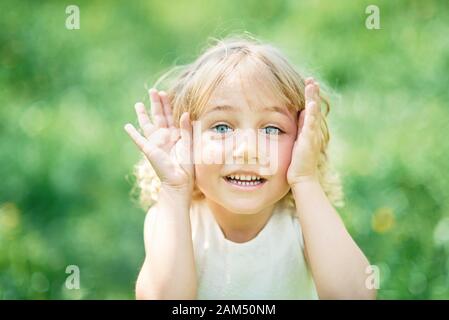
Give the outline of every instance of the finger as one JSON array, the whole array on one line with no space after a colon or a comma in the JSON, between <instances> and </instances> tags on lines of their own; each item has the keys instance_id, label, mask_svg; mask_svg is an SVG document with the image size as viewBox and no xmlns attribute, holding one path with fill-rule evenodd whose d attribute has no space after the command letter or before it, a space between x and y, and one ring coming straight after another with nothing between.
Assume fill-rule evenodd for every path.
<instances>
[{"instance_id":1,"label":"finger","mask_svg":"<svg viewBox=\"0 0 449 320\"><path fill-rule=\"evenodd\" d=\"M310 101L306 107L304 123L304 127L307 129L314 130L317 126L318 118L317 109L317 105L315 101Z\"/></svg>"},{"instance_id":2,"label":"finger","mask_svg":"<svg viewBox=\"0 0 449 320\"><path fill-rule=\"evenodd\" d=\"M307 85L305 89L305 95L306 103L313 100L316 100L316 95L315 91L316 89L313 83L311 83Z\"/></svg>"},{"instance_id":3,"label":"finger","mask_svg":"<svg viewBox=\"0 0 449 320\"><path fill-rule=\"evenodd\" d=\"M179 145L181 149L177 150L181 163L188 164L192 163L192 139L193 141L192 125L190 120L190 116L188 112L184 112L181 116L180 121L180 131L181 139Z\"/></svg>"},{"instance_id":4,"label":"finger","mask_svg":"<svg viewBox=\"0 0 449 320\"><path fill-rule=\"evenodd\" d=\"M137 130L133 125L128 123L129 124L126 124L124 128L125 130L132 139L137 146L142 152L145 148L145 146L147 141Z\"/></svg>"},{"instance_id":5,"label":"finger","mask_svg":"<svg viewBox=\"0 0 449 320\"><path fill-rule=\"evenodd\" d=\"M305 83L306 85L310 84L314 81L313 78L314 77L309 77L305 79Z\"/></svg>"},{"instance_id":6,"label":"finger","mask_svg":"<svg viewBox=\"0 0 449 320\"><path fill-rule=\"evenodd\" d=\"M320 86L318 82L315 82L315 86L316 88L315 92L316 96L315 95L315 100L317 104L316 113L318 118L319 117L321 116L321 101L320 90Z\"/></svg>"},{"instance_id":7,"label":"finger","mask_svg":"<svg viewBox=\"0 0 449 320\"><path fill-rule=\"evenodd\" d=\"M143 103L139 102L135 104L135 109L138 119L139 125L143 131L145 136L148 138L151 134L156 129L154 125L151 122L147 112Z\"/></svg>"},{"instance_id":8,"label":"finger","mask_svg":"<svg viewBox=\"0 0 449 320\"><path fill-rule=\"evenodd\" d=\"M317 90L317 94L321 93L320 92L320 84L319 83L315 81L315 85Z\"/></svg>"},{"instance_id":9,"label":"finger","mask_svg":"<svg viewBox=\"0 0 449 320\"><path fill-rule=\"evenodd\" d=\"M315 100L316 100L318 104L320 100L320 86L318 82L314 81L314 85L315 89L314 91L315 95Z\"/></svg>"},{"instance_id":10,"label":"finger","mask_svg":"<svg viewBox=\"0 0 449 320\"><path fill-rule=\"evenodd\" d=\"M192 126L190 120L190 115L188 112L184 112L181 116L180 120L181 138L182 139L187 140L191 139L192 133Z\"/></svg>"},{"instance_id":11,"label":"finger","mask_svg":"<svg viewBox=\"0 0 449 320\"><path fill-rule=\"evenodd\" d=\"M300 112L300 114L298 118L298 136L301 132L304 124L305 113L306 115L305 109L302 109Z\"/></svg>"},{"instance_id":12,"label":"finger","mask_svg":"<svg viewBox=\"0 0 449 320\"><path fill-rule=\"evenodd\" d=\"M151 103L151 114L154 121L154 123L158 128L162 128L167 127L167 123L165 117L162 107L162 103L161 102L160 97L156 89L153 88L149 90L149 94Z\"/></svg>"},{"instance_id":13,"label":"finger","mask_svg":"<svg viewBox=\"0 0 449 320\"><path fill-rule=\"evenodd\" d=\"M321 99L319 93L319 85L315 82L312 83L306 86L305 90L306 104L306 108L307 110L307 105L312 101L316 103L317 108L314 110L318 113L320 113L320 111Z\"/></svg>"},{"instance_id":14,"label":"finger","mask_svg":"<svg viewBox=\"0 0 449 320\"><path fill-rule=\"evenodd\" d=\"M155 170L158 176L161 177L161 172L168 172L168 164L169 166L168 155L164 151L148 142L136 129L132 124L126 124L124 128L126 132L127 132L134 142L138 147L144 154L151 164Z\"/></svg>"},{"instance_id":15,"label":"finger","mask_svg":"<svg viewBox=\"0 0 449 320\"><path fill-rule=\"evenodd\" d=\"M172 109L167 93L163 91L162 90L159 94L162 103L163 109L163 110L167 124L169 127L173 127L174 125Z\"/></svg>"}]
</instances>

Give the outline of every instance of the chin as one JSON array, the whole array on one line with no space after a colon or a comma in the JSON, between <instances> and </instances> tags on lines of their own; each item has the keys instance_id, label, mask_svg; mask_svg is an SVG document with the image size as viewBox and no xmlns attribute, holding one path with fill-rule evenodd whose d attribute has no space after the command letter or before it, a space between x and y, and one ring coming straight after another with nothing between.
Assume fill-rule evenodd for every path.
<instances>
[{"instance_id":1,"label":"chin","mask_svg":"<svg viewBox=\"0 0 449 320\"><path fill-rule=\"evenodd\" d=\"M276 199L267 199L267 197L258 196L256 197L248 195L248 196L243 195L235 196L232 198L228 196L219 197L216 202L221 206L227 210L232 212L236 214L243 214L247 215L259 213L274 203L276 203Z\"/></svg>"},{"instance_id":2,"label":"chin","mask_svg":"<svg viewBox=\"0 0 449 320\"><path fill-rule=\"evenodd\" d=\"M260 213L267 205L260 204L248 203L244 201L236 201L232 203L222 204L223 208L224 207L228 210L236 214L243 214L248 215Z\"/></svg>"}]
</instances>

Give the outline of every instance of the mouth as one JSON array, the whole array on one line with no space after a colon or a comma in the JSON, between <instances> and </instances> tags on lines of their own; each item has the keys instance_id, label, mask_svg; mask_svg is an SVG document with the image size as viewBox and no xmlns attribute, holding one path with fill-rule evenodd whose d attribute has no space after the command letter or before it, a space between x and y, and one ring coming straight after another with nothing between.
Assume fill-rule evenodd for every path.
<instances>
[{"instance_id":1,"label":"mouth","mask_svg":"<svg viewBox=\"0 0 449 320\"><path fill-rule=\"evenodd\" d=\"M223 178L228 184L235 188L242 190L254 190L260 188L266 183L267 179L264 178L260 176L252 174L251 175L247 174L234 174L223 177Z\"/></svg>"}]
</instances>

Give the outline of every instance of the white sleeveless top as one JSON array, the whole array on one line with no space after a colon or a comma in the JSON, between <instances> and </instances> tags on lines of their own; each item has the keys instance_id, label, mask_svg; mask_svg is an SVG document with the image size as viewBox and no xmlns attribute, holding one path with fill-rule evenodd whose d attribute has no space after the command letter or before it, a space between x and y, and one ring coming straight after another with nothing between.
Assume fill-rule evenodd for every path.
<instances>
[{"instance_id":1,"label":"white sleeveless top","mask_svg":"<svg viewBox=\"0 0 449 320\"><path fill-rule=\"evenodd\" d=\"M198 299L318 299L314 283L305 261L303 253L303 240L301 228L298 219L291 209L279 206L275 206L274 212L267 223L256 237L245 243L237 243L226 239L214 216L204 201L194 201L190 213L192 229L192 236L198 279Z\"/></svg>"}]
</instances>

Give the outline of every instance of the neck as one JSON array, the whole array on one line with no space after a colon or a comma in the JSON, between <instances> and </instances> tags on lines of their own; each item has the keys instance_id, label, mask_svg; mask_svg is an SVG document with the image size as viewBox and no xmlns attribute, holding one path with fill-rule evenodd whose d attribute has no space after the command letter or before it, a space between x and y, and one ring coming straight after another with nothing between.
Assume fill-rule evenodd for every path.
<instances>
[{"instance_id":1,"label":"neck","mask_svg":"<svg viewBox=\"0 0 449 320\"><path fill-rule=\"evenodd\" d=\"M241 243L249 241L257 236L259 232L263 229L273 213L275 204L268 207L255 214L237 214L227 209L215 202L206 198L205 200L208 206L215 218L226 239L237 243Z\"/></svg>"}]
</instances>

